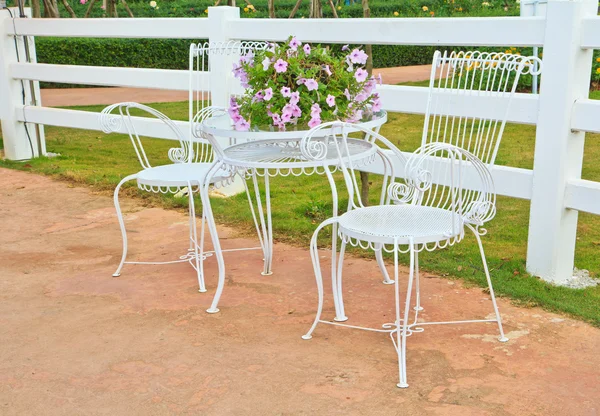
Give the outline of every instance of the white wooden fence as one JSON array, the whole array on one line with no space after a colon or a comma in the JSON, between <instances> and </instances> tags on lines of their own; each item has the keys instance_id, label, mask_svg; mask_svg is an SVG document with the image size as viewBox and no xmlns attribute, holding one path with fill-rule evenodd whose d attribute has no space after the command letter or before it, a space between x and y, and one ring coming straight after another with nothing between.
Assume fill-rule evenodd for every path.
<instances>
[{"instance_id":1,"label":"white wooden fence","mask_svg":"<svg viewBox=\"0 0 600 416\"><path fill-rule=\"evenodd\" d=\"M284 41L291 33L306 42L372 44L504 46L538 46L544 48L543 89L539 95L518 94L509 117L510 122L537 125L534 170L499 166L493 172L498 193L506 196L531 200L527 263L528 271L549 281L560 282L572 276L578 212L583 210L600 216L600 183L581 179L581 172L585 132L600 132L600 101L588 100L593 48L600 48L600 21L595 0L569 1L549 1L546 17L523 17L406 19L390 18L368 19L240 19L239 9L226 7L209 8L209 18L186 19L11 19L6 11L0 11L0 109L6 158L15 159L31 158L31 147L23 125L28 124L30 136L36 135L32 124L99 130L96 113L56 109L40 106L23 105L23 84L29 104L29 80L41 81L188 90L187 71L54 65L24 62L23 36L28 36L34 52L32 36L208 39L212 41L241 40ZM387 111L423 114L425 110L426 88L384 85L379 87ZM231 82L230 66L216 62L210 75L211 93L215 101L224 101L227 83ZM457 107L458 112L466 114L479 113L489 115L496 111L491 101L466 97ZM157 121L147 119L140 128L141 134L172 140L171 132ZM40 150L44 152L43 129L40 129ZM19 46L19 62L14 42L15 35Z\"/></svg>"}]
</instances>

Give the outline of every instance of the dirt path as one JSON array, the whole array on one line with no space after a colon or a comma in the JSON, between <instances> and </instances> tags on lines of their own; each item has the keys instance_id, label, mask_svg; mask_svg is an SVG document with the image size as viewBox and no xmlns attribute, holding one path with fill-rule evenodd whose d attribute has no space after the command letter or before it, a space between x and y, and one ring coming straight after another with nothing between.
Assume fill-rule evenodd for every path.
<instances>
[{"instance_id":1,"label":"dirt path","mask_svg":"<svg viewBox=\"0 0 600 416\"><path fill-rule=\"evenodd\" d=\"M73 106L103 104L111 104L126 101L132 101L142 103L171 102L184 101L188 99L188 91L179 91L152 89L134 88L59 88L57 89L41 89L43 106ZM374 74L381 74L384 83L395 84L403 82L418 81L429 79L431 65L419 65L393 68L375 69Z\"/></svg>"},{"instance_id":2,"label":"dirt path","mask_svg":"<svg viewBox=\"0 0 600 416\"><path fill-rule=\"evenodd\" d=\"M299 338L308 328L316 308L316 293L308 250L277 244L275 248L275 274L261 277L261 255L254 250L227 254L227 281L218 315L205 314L215 289L215 259L205 261L209 293L198 293L195 275L188 264L161 266L126 266L120 278L111 277L120 255L120 237L111 198L32 174L0 168L0 415L13 415L395 415L498 415L591 416L600 414L600 331L583 323L536 309L522 309L500 299L510 342L496 343L497 328L491 324L435 327L408 338L409 390L396 389L397 366L395 353L387 335L320 325L311 341ZM186 250L187 217L179 212L142 207L138 201L125 200L132 259L172 259ZM348 259L345 286L349 324L376 325L393 320L393 287L383 285L373 260ZM453 281L426 275L422 283L425 321L485 317L492 311L489 299L480 289L466 288ZM231 229L220 227L224 247L256 246L256 241L237 238ZM333 318L329 295L324 318Z\"/></svg>"}]
</instances>

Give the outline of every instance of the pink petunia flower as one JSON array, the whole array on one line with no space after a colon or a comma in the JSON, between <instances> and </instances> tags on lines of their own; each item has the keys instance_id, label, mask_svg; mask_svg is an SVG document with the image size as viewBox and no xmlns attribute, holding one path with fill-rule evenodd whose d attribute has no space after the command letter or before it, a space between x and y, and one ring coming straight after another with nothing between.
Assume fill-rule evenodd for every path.
<instances>
[{"instance_id":1,"label":"pink petunia flower","mask_svg":"<svg viewBox=\"0 0 600 416\"><path fill-rule=\"evenodd\" d=\"M308 55L311 53L311 48L309 44L305 44L303 48L305 54Z\"/></svg>"},{"instance_id":2,"label":"pink petunia flower","mask_svg":"<svg viewBox=\"0 0 600 416\"><path fill-rule=\"evenodd\" d=\"M271 62L269 58L267 57L266 56L262 62L264 72L265 71L269 68Z\"/></svg>"},{"instance_id":3,"label":"pink petunia flower","mask_svg":"<svg viewBox=\"0 0 600 416\"><path fill-rule=\"evenodd\" d=\"M334 107L335 105L335 96L334 96L330 94L330 95L327 96L326 101L326 102L329 106L330 107Z\"/></svg>"},{"instance_id":4,"label":"pink petunia flower","mask_svg":"<svg viewBox=\"0 0 600 416\"><path fill-rule=\"evenodd\" d=\"M80 2L82 5L87 3L87 0L80 0Z\"/></svg>"},{"instance_id":5,"label":"pink petunia flower","mask_svg":"<svg viewBox=\"0 0 600 416\"><path fill-rule=\"evenodd\" d=\"M307 88L310 91L317 90L318 88L318 83L316 80L312 79L307 79L304 84Z\"/></svg>"},{"instance_id":6,"label":"pink petunia flower","mask_svg":"<svg viewBox=\"0 0 600 416\"><path fill-rule=\"evenodd\" d=\"M298 104L300 97L299 92L296 91L296 92L291 93L290 98L289 104Z\"/></svg>"},{"instance_id":7,"label":"pink petunia flower","mask_svg":"<svg viewBox=\"0 0 600 416\"><path fill-rule=\"evenodd\" d=\"M276 72L278 73L282 73L286 72L288 65L288 63L282 59L278 59L275 64L274 67Z\"/></svg>"},{"instance_id":8,"label":"pink petunia flower","mask_svg":"<svg viewBox=\"0 0 600 416\"><path fill-rule=\"evenodd\" d=\"M365 81L368 75L368 72L365 70L361 68L358 68L355 73L354 75L355 79L359 82L361 82Z\"/></svg>"},{"instance_id":9,"label":"pink petunia flower","mask_svg":"<svg viewBox=\"0 0 600 416\"><path fill-rule=\"evenodd\" d=\"M329 77L330 75L331 77L332 73L330 69L329 65L325 65L323 68L325 72L326 72Z\"/></svg>"},{"instance_id":10,"label":"pink petunia flower","mask_svg":"<svg viewBox=\"0 0 600 416\"><path fill-rule=\"evenodd\" d=\"M294 105L292 109L292 116L295 117L300 117L302 114L301 108L296 105Z\"/></svg>"},{"instance_id":11,"label":"pink petunia flower","mask_svg":"<svg viewBox=\"0 0 600 416\"><path fill-rule=\"evenodd\" d=\"M265 101L270 101L273 96L273 92L272 88L268 88L264 90L264 97L263 97Z\"/></svg>"},{"instance_id":12,"label":"pink petunia flower","mask_svg":"<svg viewBox=\"0 0 600 416\"><path fill-rule=\"evenodd\" d=\"M291 89L288 87L282 87L282 89L280 91L283 97L291 97Z\"/></svg>"},{"instance_id":13,"label":"pink petunia flower","mask_svg":"<svg viewBox=\"0 0 600 416\"><path fill-rule=\"evenodd\" d=\"M281 118L281 122L286 123L290 121L292 117L292 116L291 112L286 112L282 114Z\"/></svg>"},{"instance_id":14,"label":"pink petunia flower","mask_svg":"<svg viewBox=\"0 0 600 416\"><path fill-rule=\"evenodd\" d=\"M240 131L248 131L250 127L250 123L244 119L243 118L237 122L234 127L235 127L235 130Z\"/></svg>"},{"instance_id":15,"label":"pink petunia flower","mask_svg":"<svg viewBox=\"0 0 600 416\"><path fill-rule=\"evenodd\" d=\"M364 51L358 49L354 49L350 54L350 60L352 63L364 65L366 63L368 56Z\"/></svg>"},{"instance_id":16,"label":"pink petunia flower","mask_svg":"<svg viewBox=\"0 0 600 416\"><path fill-rule=\"evenodd\" d=\"M308 126L311 128L313 128L321 124L321 119L319 118L310 118L312 119L308 122Z\"/></svg>"},{"instance_id":17,"label":"pink petunia flower","mask_svg":"<svg viewBox=\"0 0 600 416\"><path fill-rule=\"evenodd\" d=\"M364 101L368 98L368 94L364 92L360 92L362 93L357 94L355 98L356 101L359 102L359 103Z\"/></svg>"},{"instance_id":18,"label":"pink petunia flower","mask_svg":"<svg viewBox=\"0 0 600 416\"><path fill-rule=\"evenodd\" d=\"M378 98L373 101L372 106L371 108L373 112L377 112L381 110L381 102Z\"/></svg>"},{"instance_id":19,"label":"pink petunia flower","mask_svg":"<svg viewBox=\"0 0 600 416\"><path fill-rule=\"evenodd\" d=\"M290 41L289 45L292 50L296 51L298 47L302 45L300 41L295 37L293 37Z\"/></svg>"},{"instance_id":20,"label":"pink petunia flower","mask_svg":"<svg viewBox=\"0 0 600 416\"><path fill-rule=\"evenodd\" d=\"M341 50L344 51L348 50L349 49L349 45L347 44L343 46Z\"/></svg>"},{"instance_id":21,"label":"pink petunia flower","mask_svg":"<svg viewBox=\"0 0 600 416\"><path fill-rule=\"evenodd\" d=\"M346 97L349 101L351 98L351 96L349 91L347 87L344 91L345 98Z\"/></svg>"}]
</instances>

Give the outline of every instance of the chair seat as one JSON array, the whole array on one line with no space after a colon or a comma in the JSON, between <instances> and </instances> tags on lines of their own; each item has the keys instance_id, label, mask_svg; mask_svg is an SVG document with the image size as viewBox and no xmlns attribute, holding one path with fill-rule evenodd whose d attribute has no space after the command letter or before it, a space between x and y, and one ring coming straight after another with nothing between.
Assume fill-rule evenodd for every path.
<instances>
[{"instance_id":1,"label":"chair seat","mask_svg":"<svg viewBox=\"0 0 600 416\"><path fill-rule=\"evenodd\" d=\"M163 186L180 187L187 186L188 182L197 187L203 181L206 174L212 165L212 163L175 163L173 164L165 165L148 168L141 171L137 174L137 180L138 184L153 186ZM231 174L225 170L220 170L211 178L211 183L218 183L230 178Z\"/></svg>"},{"instance_id":2,"label":"chair seat","mask_svg":"<svg viewBox=\"0 0 600 416\"><path fill-rule=\"evenodd\" d=\"M394 238L398 238L398 244L404 245L410 243L408 239L412 237L414 244L422 244L443 241L461 235L463 231L463 222L459 215L454 215L454 227L452 226L453 218L453 212L444 209L425 206L407 205L382 205L355 209L344 214L339 219L340 232L350 237L375 243L394 244Z\"/></svg>"}]
</instances>

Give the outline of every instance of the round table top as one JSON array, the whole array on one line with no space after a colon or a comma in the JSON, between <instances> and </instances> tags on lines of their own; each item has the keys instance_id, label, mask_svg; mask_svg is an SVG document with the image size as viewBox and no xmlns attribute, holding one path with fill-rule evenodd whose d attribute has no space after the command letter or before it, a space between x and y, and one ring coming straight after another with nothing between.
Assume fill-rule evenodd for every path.
<instances>
[{"instance_id":1,"label":"round table top","mask_svg":"<svg viewBox=\"0 0 600 416\"><path fill-rule=\"evenodd\" d=\"M234 129L230 118L228 114L224 114L218 116L212 117L202 122L199 127L202 131L215 137L224 137L233 139L238 142L244 141L259 140L300 139L310 130L297 130L277 131L257 130L239 131ZM362 120L355 124L363 128L374 129L383 125L387 120L387 112L382 110L369 119ZM329 134L331 129L322 129L323 134ZM349 127L348 132L353 131Z\"/></svg>"},{"instance_id":2,"label":"round table top","mask_svg":"<svg viewBox=\"0 0 600 416\"><path fill-rule=\"evenodd\" d=\"M338 146L332 137L326 136L331 133L331 129L324 129L318 132L326 137L312 137L311 141L325 141L327 151L325 159L315 160L307 158L302 154L300 147L302 138L310 130L276 131L235 131L228 121L228 116L219 116L207 120L202 123L201 128L205 133L218 137L234 138L238 143L223 149L223 162L231 166L256 169L286 169L309 168L338 165L339 161ZM374 160L377 149L376 145L367 140L351 138L347 138L348 156L355 166L367 164ZM381 111L374 118L357 123L360 127L373 130L379 127L387 121L387 115L386 111ZM349 126L346 131L351 134L353 127Z\"/></svg>"}]
</instances>

